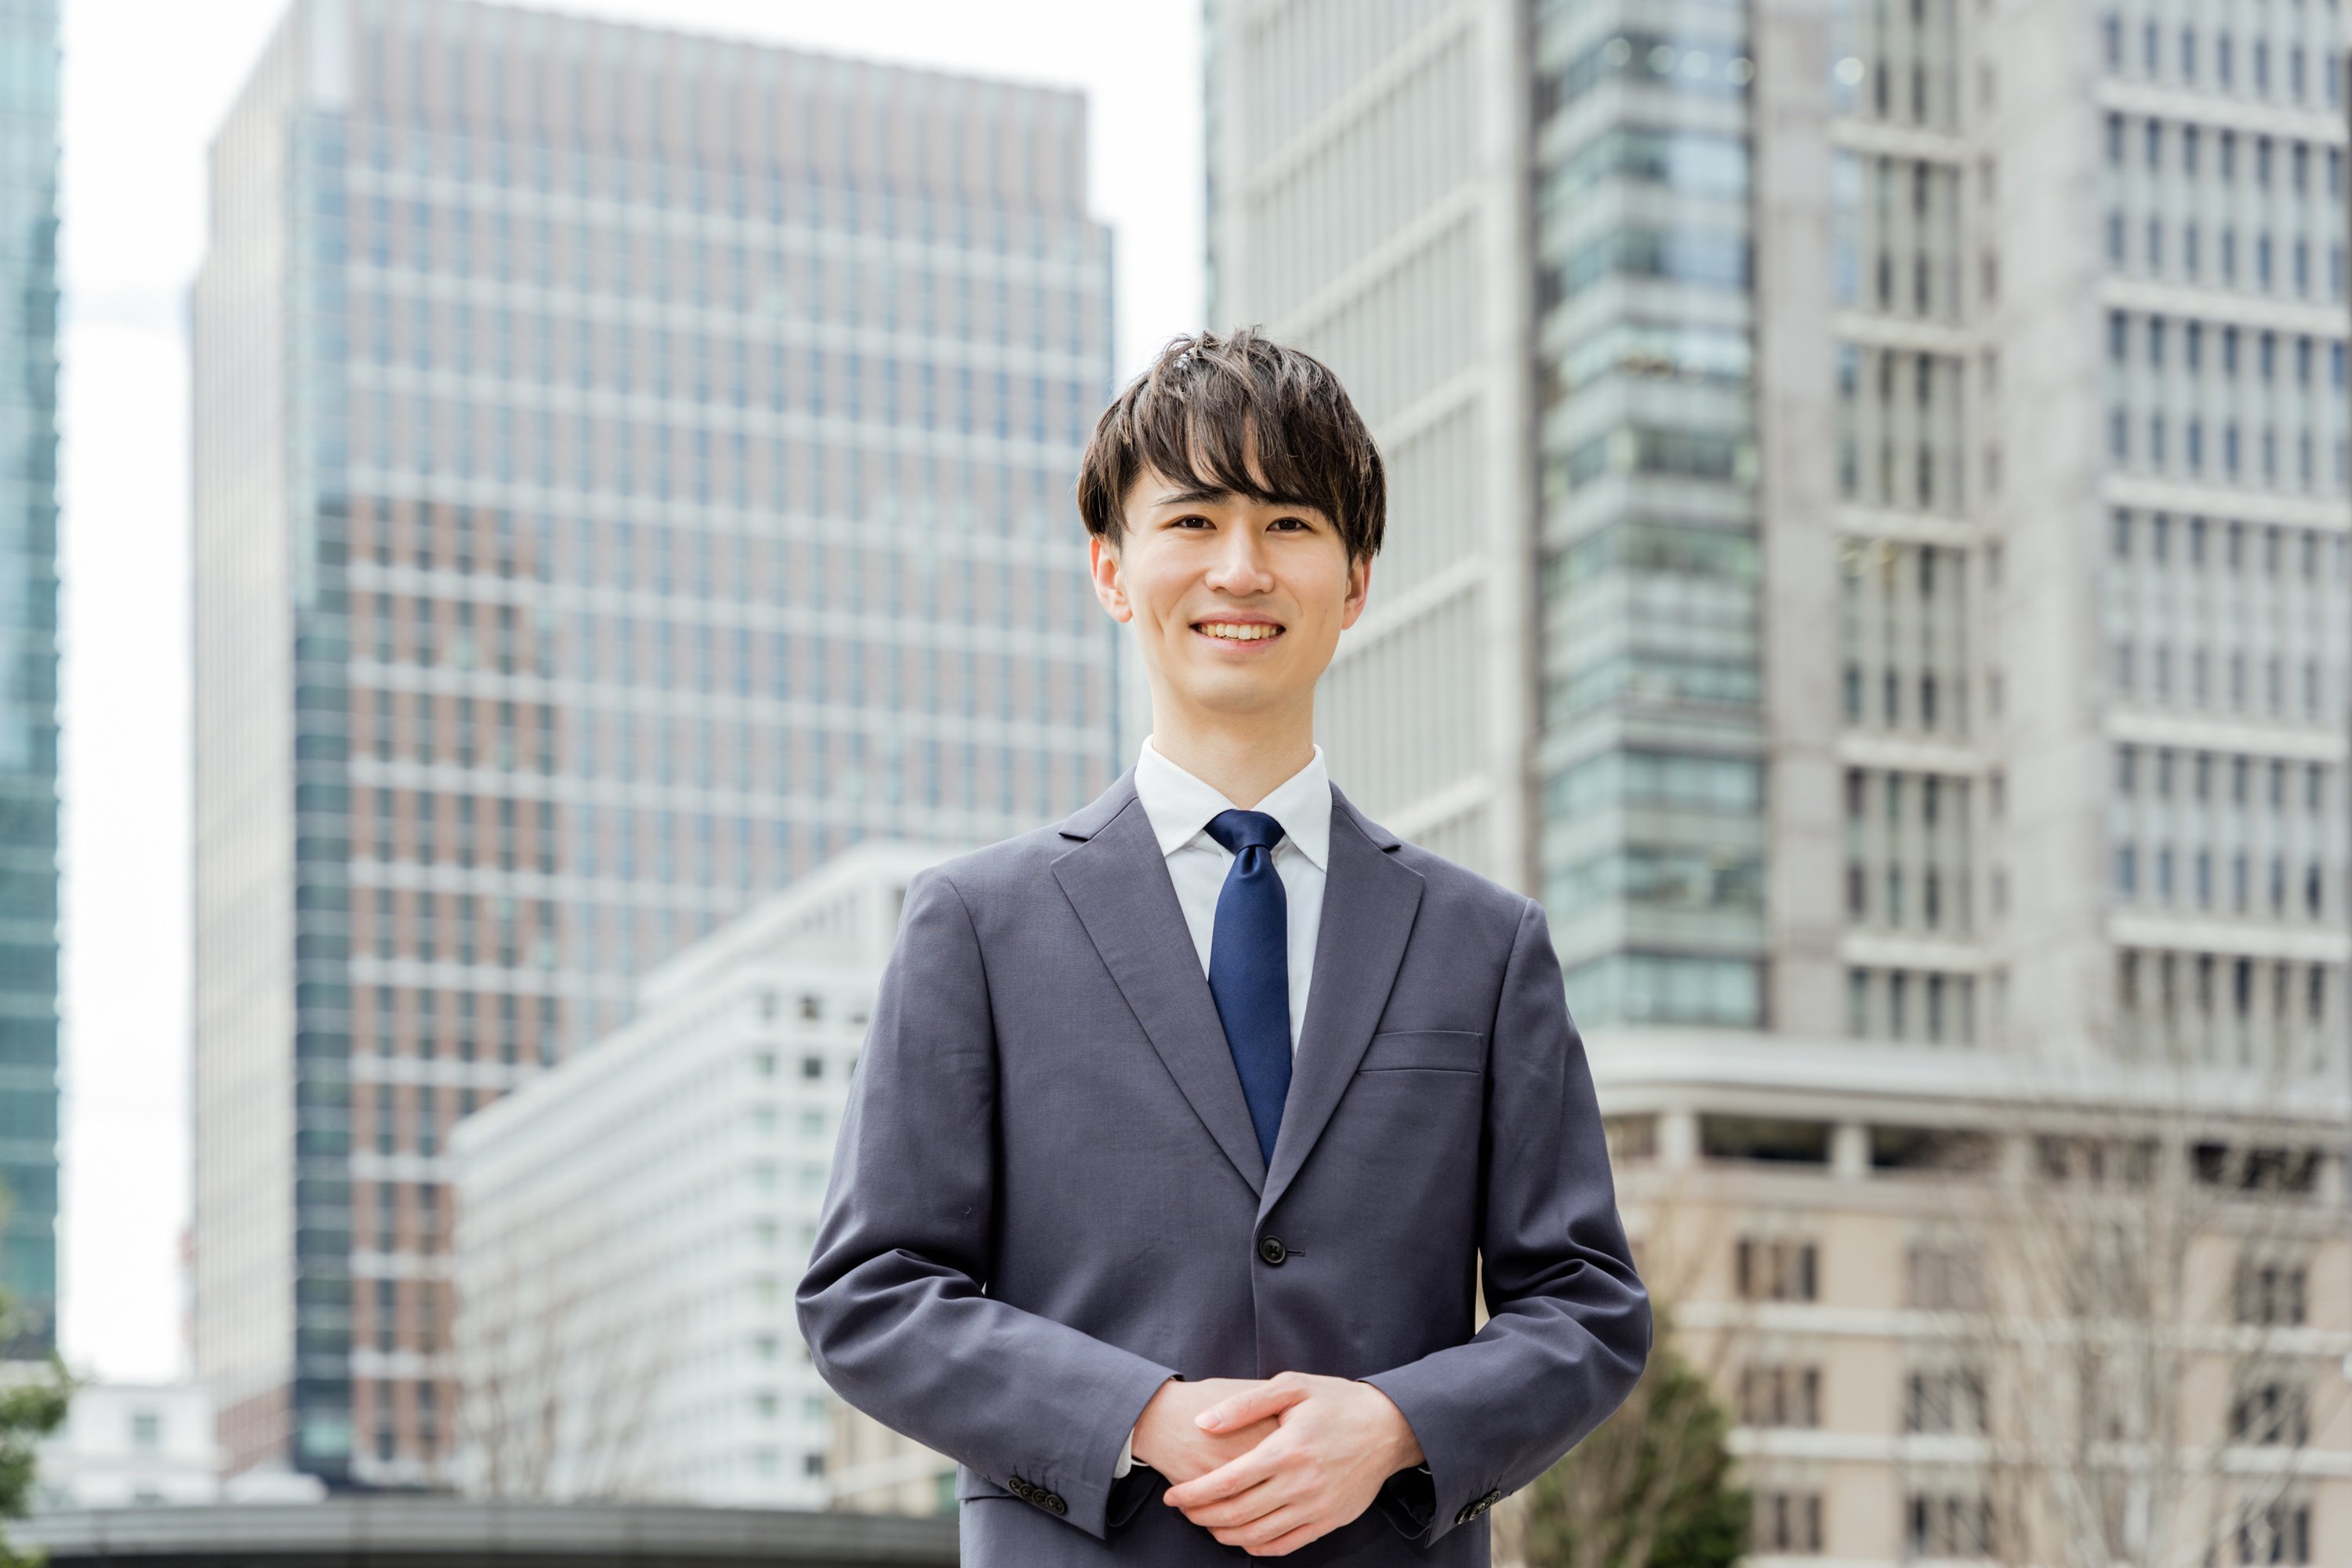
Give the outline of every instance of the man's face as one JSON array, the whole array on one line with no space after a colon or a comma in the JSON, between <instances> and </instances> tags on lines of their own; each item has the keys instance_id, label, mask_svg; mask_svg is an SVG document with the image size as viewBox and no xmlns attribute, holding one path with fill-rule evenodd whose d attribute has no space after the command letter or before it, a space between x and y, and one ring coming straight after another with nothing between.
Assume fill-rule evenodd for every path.
<instances>
[{"instance_id":1,"label":"man's face","mask_svg":"<svg viewBox=\"0 0 2352 1568\"><path fill-rule=\"evenodd\" d=\"M1312 687L1334 655L1339 633L1360 615L1369 589L1370 560L1351 563L1335 522L1317 507L1261 502L1228 492L1205 490L1146 468L1125 498L1123 542L1116 550L1097 536L1090 551L1097 594L1114 618L1134 623L1140 649L1155 687L1202 710L1239 715L1276 710L1311 700Z\"/></svg>"}]
</instances>

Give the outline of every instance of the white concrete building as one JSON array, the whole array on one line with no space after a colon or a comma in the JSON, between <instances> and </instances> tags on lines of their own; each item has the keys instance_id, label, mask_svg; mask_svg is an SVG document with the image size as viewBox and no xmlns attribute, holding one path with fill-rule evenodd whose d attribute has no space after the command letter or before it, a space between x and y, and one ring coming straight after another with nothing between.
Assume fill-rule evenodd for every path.
<instances>
[{"instance_id":1,"label":"white concrete building","mask_svg":"<svg viewBox=\"0 0 2352 1568\"><path fill-rule=\"evenodd\" d=\"M2352 540L2347 540L2345 12L2338 0L1208 0L1211 324L1254 322L1326 358L1356 395L1391 466L1391 540L1318 706L1336 778L1383 823L1544 900L1638 1210L1675 1194L1713 1215L1718 1250L1690 1288L1737 1297L1734 1246L1805 1260L1801 1292L1770 1301L1772 1377L1817 1399L1750 1400L1727 1367L1759 1508L1755 1559L1973 1557L1988 1483L1964 1462L1921 1480L1913 1382L1946 1374L1899 1279L1942 1189L1906 1163L1920 1131L1990 1142L2020 1171L2056 1164L2021 1083L2069 1080L2089 1099L2062 1111L2122 1126L2158 1080L2196 1083L2214 1122L2166 1146L2206 1173L2216 1141L2275 1152L2317 1206L2259 1268L2312 1283L2269 1328L2305 1336L2273 1385L2332 1410L2349 1311L2339 1250L2347 1014L2347 731L2352 692ZM2231 1562L2342 1562L2352 1546L2351 1427L2314 1417L2310 1478L2228 1500L2252 1521ZM2276 1457L2271 1442L2231 1459L2251 1475Z\"/></svg>"},{"instance_id":2,"label":"white concrete building","mask_svg":"<svg viewBox=\"0 0 2352 1568\"><path fill-rule=\"evenodd\" d=\"M215 1403L207 1389L194 1384L91 1383L79 1387L72 1396L64 1423L38 1444L32 1506L37 1510L214 1502L221 1498L226 1453L215 1436Z\"/></svg>"},{"instance_id":3,"label":"white concrete building","mask_svg":"<svg viewBox=\"0 0 2352 1568\"><path fill-rule=\"evenodd\" d=\"M808 1258L846 1088L897 930L908 879L956 850L872 839L856 846L671 960L646 978L633 1022L457 1126L451 1142L458 1194L454 1249L459 1305L454 1333L461 1391L457 1465L462 1485L473 1492L558 1498L594 1494L772 1507L824 1508L835 1402L809 1363L793 1321L793 1291Z\"/></svg>"}]
</instances>

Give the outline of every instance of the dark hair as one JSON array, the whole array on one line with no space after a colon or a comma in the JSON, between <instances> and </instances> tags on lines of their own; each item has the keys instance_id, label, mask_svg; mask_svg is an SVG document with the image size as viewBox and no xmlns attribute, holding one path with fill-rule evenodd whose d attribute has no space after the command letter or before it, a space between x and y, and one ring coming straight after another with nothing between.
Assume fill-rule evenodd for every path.
<instances>
[{"instance_id":1,"label":"dark hair","mask_svg":"<svg viewBox=\"0 0 2352 1568\"><path fill-rule=\"evenodd\" d=\"M1149 370L1130 382L1102 413L1082 460L1076 497L1087 531L1120 545L1128 491L1146 468L1203 489L1242 495L1261 503L1312 506L1329 518L1339 532L1350 563L1378 552L1385 528L1384 468L1373 439L1337 377L1319 360L1244 327L1222 339L1208 332L1172 338ZM1254 449L1259 474L1254 478L1247 459Z\"/></svg>"}]
</instances>

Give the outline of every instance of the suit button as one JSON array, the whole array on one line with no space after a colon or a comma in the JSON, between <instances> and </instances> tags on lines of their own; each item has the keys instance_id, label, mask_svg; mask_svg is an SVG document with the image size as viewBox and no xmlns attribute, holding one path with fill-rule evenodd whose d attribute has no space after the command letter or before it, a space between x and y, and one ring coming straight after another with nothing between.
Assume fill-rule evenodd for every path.
<instances>
[{"instance_id":1,"label":"suit button","mask_svg":"<svg viewBox=\"0 0 2352 1568\"><path fill-rule=\"evenodd\" d=\"M1067 1509L1066 1501L1056 1494L1046 1492L1039 1500L1042 1506L1056 1516L1066 1516Z\"/></svg>"},{"instance_id":2,"label":"suit button","mask_svg":"<svg viewBox=\"0 0 2352 1568\"><path fill-rule=\"evenodd\" d=\"M1287 1247L1279 1237L1268 1235L1261 1237L1257 1246L1258 1256L1268 1265L1280 1266L1288 1255Z\"/></svg>"},{"instance_id":3,"label":"suit button","mask_svg":"<svg viewBox=\"0 0 2352 1568\"><path fill-rule=\"evenodd\" d=\"M1009 1478L1008 1486L1015 1496L1025 1500L1033 1500L1036 1489L1021 1478L1016 1475Z\"/></svg>"}]
</instances>

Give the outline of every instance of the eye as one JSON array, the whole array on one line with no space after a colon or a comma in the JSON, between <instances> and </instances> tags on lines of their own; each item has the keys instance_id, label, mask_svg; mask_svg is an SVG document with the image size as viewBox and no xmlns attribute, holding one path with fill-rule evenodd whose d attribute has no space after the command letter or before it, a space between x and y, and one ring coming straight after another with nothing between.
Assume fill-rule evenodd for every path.
<instances>
[{"instance_id":1,"label":"eye","mask_svg":"<svg viewBox=\"0 0 2352 1568\"><path fill-rule=\"evenodd\" d=\"M1307 519L1293 516L1286 516L1273 520L1276 526L1287 523L1296 525L1299 531L1312 531L1313 525Z\"/></svg>"},{"instance_id":2,"label":"eye","mask_svg":"<svg viewBox=\"0 0 2352 1568\"><path fill-rule=\"evenodd\" d=\"M1208 519L1199 514L1186 514L1169 520L1169 527L1181 527L1192 523L1199 523L1204 526L1213 526Z\"/></svg>"}]
</instances>

